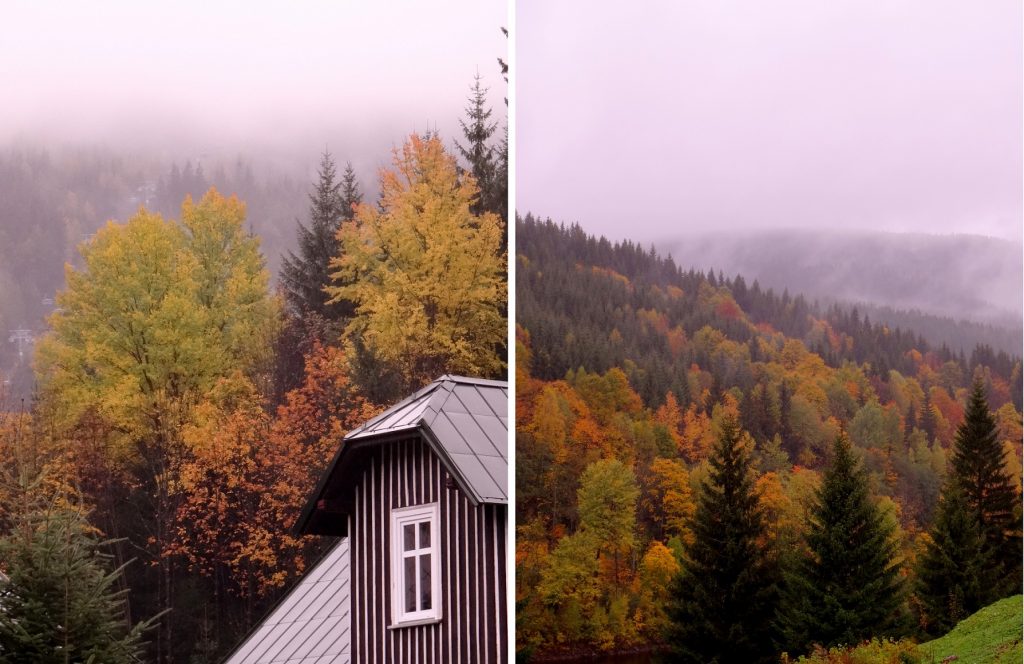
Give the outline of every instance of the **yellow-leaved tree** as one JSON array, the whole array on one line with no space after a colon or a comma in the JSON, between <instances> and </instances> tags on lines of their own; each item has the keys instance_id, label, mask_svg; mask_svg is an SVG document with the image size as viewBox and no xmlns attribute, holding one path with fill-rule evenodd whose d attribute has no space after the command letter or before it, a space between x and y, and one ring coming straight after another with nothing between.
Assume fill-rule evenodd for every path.
<instances>
[{"instance_id":1,"label":"yellow-leaved tree","mask_svg":"<svg viewBox=\"0 0 1024 664\"><path fill-rule=\"evenodd\" d=\"M51 332L40 342L35 364L45 405L57 422L71 427L88 411L100 416L117 437L112 448L121 456L145 455L179 441L178 431L189 419L191 410L215 384L224 377L252 378L268 351L277 317L277 304L268 294L268 276L256 240L243 231L244 205L235 198L226 199L213 189L198 202L184 201L181 224L142 209L124 224L110 222L81 248L83 268L66 267L67 288L57 296L59 308L50 318Z\"/></svg>"},{"instance_id":2,"label":"yellow-leaved tree","mask_svg":"<svg viewBox=\"0 0 1024 664\"><path fill-rule=\"evenodd\" d=\"M85 423L102 437L101 445L112 466L125 469L125 495L148 508L134 521L120 514L107 515L107 522L121 522L117 530L148 558L140 569L157 576L146 580L156 591L158 608L173 607L173 568L166 554L180 481L179 470L191 443L182 433L193 424L200 404L217 404L220 394L243 392L262 375L277 322L278 303L269 295L267 272L256 239L244 231L245 205L212 189L197 204L186 198L180 223L142 210L123 224L111 222L81 248L83 267L66 267L67 288L56 298L59 308L50 318L51 331L37 348L36 371L40 389L40 412L72 448ZM174 613L164 617L155 635L157 660L173 640Z\"/></svg>"},{"instance_id":3,"label":"yellow-leaved tree","mask_svg":"<svg viewBox=\"0 0 1024 664\"><path fill-rule=\"evenodd\" d=\"M333 301L350 300L357 304L356 314L344 334L357 353L370 354L376 362L392 366L398 378L385 395L374 389L366 390L378 401L398 397L447 372L494 378L506 365L500 353L506 338L506 262L501 247L503 221L492 213L472 214L471 207L480 194L473 176L458 171L454 157L446 152L438 136L422 137L414 134L394 155L392 168L381 172L381 198L376 204L359 204L354 220L342 224L338 236L341 254L332 261L334 285L326 289Z\"/></svg>"}]
</instances>

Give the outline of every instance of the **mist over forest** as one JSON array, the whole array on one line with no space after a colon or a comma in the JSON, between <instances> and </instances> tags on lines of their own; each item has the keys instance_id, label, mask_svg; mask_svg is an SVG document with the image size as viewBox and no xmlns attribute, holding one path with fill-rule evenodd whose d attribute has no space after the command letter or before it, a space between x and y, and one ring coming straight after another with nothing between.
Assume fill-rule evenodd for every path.
<instances>
[{"instance_id":1,"label":"mist over forest","mask_svg":"<svg viewBox=\"0 0 1024 664\"><path fill-rule=\"evenodd\" d=\"M392 150L412 132L437 131L451 150L459 138L456 108L443 125L425 122L402 129L397 125L341 133L323 125L285 136L271 134L267 140L213 140L209 132L170 128L162 137L130 133L108 142L63 139L57 134L14 137L0 145L0 335L0 373L5 381L4 402L17 402L32 392L32 345L46 327L46 317L54 311L56 293L65 286L64 264L79 265L78 247L109 221L123 222L141 207L177 219L185 196L197 199L213 186L225 196L236 195L247 205L246 229L257 237L275 288L283 256L296 248L296 221L308 222L309 198L323 151L327 150L343 170L350 162L366 201L376 200L379 170L390 163Z\"/></svg>"},{"instance_id":2,"label":"mist over forest","mask_svg":"<svg viewBox=\"0 0 1024 664\"><path fill-rule=\"evenodd\" d=\"M1019 353L1022 336L1022 248L1020 242L995 237L961 234L890 233L866 231L837 232L781 229L754 230L682 235L655 243L659 250L670 253L678 264L703 270L712 269L743 276L749 281L758 280L762 286L805 296L824 305L833 303L855 306L875 320L932 336L931 341L954 348L984 343L1009 353Z\"/></svg>"}]
</instances>

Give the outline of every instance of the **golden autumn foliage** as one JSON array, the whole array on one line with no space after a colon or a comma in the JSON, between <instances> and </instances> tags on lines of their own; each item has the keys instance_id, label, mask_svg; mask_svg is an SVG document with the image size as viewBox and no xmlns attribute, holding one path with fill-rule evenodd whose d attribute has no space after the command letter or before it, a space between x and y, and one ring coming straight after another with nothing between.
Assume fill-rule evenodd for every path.
<instances>
[{"instance_id":1,"label":"golden autumn foliage","mask_svg":"<svg viewBox=\"0 0 1024 664\"><path fill-rule=\"evenodd\" d=\"M633 590L637 606L633 618L635 628L638 633L655 642L662 638L670 624L665 608L669 597L672 582L680 571L681 565L670 549L658 541L652 541L640 563Z\"/></svg>"},{"instance_id":2,"label":"golden autumn foliage","mask_svg":"<svg viewBox=\"0 0 1024 664\"><path fill-rule=\"evenodd\" d=\"M69 427L90 410L107 424L119 442L114 452L127 457L141 452L137 445L167 446L189 420L191 407L221 379L242 368L249 370L266 357L278 307L268 294L268 275L258 249L258 241L243 231L244 207L236 198L225 198L211 189L198 204L185 200L181 224L141 210L124 224L109 223L81 248L84 268L66 267L67 288L56 298L60 308L50 317L51 332L39 343L35 364L45 407L60 427Z\"/></svg>"},{"instance_id":3,"label":"golden autumn foliage","mask_svg":"<svg viewBox=\"0 0 1024 664\"><path fill-rule=\"evenodd\" d=\"M675 395L671 392L667 392L665 399L665 403L660 406L655 413L654 419L658 423L664 426L668 432L674 448L678 449L681 443L682 419L682 413Z\"/></svg>"},{"instance_id":4,"label":"golden autumn foliage","mask_svg":"<svg viewBox=\"0 0 1024 664\"><path fill-rule=\"evenodd\" d=\"M679 439L679 453L690 464L706 457L715 440L710 417L705 413L698 410L696 404L691 404L684 415L682 422L682 432Z\"/></svg>"},{"instance_id":5,"label":"golden autumn foliage","mask_svg":"<svg viewBox=\"0 0 1024 664\"><path fill-rule=\"evenodd\" d=\"M782 567L803 553L811 512L835 438L847 433L868 476L872 495L900 539L902 575L913 576L911 542L922 542L947 471L948 446L963 417L964 383L970 373L983 382L999 424L1008 473L1019 480L1021 448L1019 397L1009 387L1019 384L1019 364L979 352L968 362L945 349L928 349L920 337L836 309L823 310L787 295L777 297L732 281L679 271L673 263L640 259L643 250L629 245L609 247L603 239L583 240L579 229L525 221L522 228L544 228L561 242L557 251L538 251L519 262L530 298L516 335L530 364L517 374L517 422L517 511L527 525L518 534L530 540L517 549L518 637L532 654L552 657L637 646L668 646L658 628L667 600L659 594L683 560L693 512L692 496L712 473L708 457L717 425L727 417L739 421L743 443L752 458L756 490L767 526L760 539ZM578 489L587 468L610 459L633 471L640 489L631 557L619 567L582 524Z\"/></svg>"},{"instance_id":6,"label":"golden autumn foliage","mask_svg":"<svg viewBox=\"0 0 1024 664\"><path fill-rule=\"evenodd\" d=\"M695 503L689 481L689 474L684 463L678 459L657 458L650 464L650 490L643 498L644 508L647 513L651 514L657 526L660 527L666 538L677 537L685 544L692 540L690 525L695 512Z\"/></svg>"},{"instance_id":7,"label":"golden autumn foliage","mask_svg":"<svg viewBox=\"0 0 1024 664\"><path fill-rule=\"evenodd\" d=\"M492 213L474 215L470 209L480 193L470 174L460 174L454 157L445 151L438 136L426 138L414 135L394 155L392 168L381 172L381 196L378 203L358 205L354 220L343 223L337 235L342 252L331 264L337 285L326 289L335 300L346 299L356 303L358 311L345 332L349 338L358 338L378 358L397 366L409 388L418 387L446 372L488 377L498 374L505 365L497 350L506 342L505 302L506 298L505 256L501 251L502 221Z\"/></svg>"}]
</instances>

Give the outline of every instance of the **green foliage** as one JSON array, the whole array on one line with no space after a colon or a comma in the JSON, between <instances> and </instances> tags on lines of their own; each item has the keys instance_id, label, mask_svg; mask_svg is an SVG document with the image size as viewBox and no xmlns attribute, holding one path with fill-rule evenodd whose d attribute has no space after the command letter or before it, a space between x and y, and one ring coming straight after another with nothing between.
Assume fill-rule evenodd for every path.
<instances>
[{"instance_id":1,"label":"green foliage","mask_svg":"<svg viewBox=\"0 0 1024 664\"><path fill-rule=\"evenodd\" d=\"M989 410L983 384L976 380L963 419L957 430L951 466L951 477L959 486L976 521L999 572L997 577L1007 581L1001 593L1018 593L1021 586L1021 529L1020 494L1011 481L1004 464L1004 449L999 437L996 422Z\"/></svg>"},{"instance_id":2,"label":"green foliage","mask_svg":"<svg viewBox=\"0 0 1024 664\"><path fill-rule=\"evenodd\" d=\"M336 181L336 166L330 154L326 151L322 156L314 192L310 194L309 227L297 221L298 246L299 256L291 252L283 258L280 279L286 302L294 315L305 316L311 313L326 319L335 321L347 319L354 313L354 304L346 299L330 303L325 288L331 284L330 261L338 255L340 247L336 236L342 222L353 219L355 206L363 201L351 164L347 166L341 181Z\"/></svg>"},{"instance_id":3,"label":"green foliage","mask_svg":"<svg viewBox=\"0 0 1024 664\"><path fill-rule=\"evenodd\" d=\"M818 646L808 655L792 660L784 654L782 658L782 664L864 664L924 664L913 642L905 640L894 641L882 639L872 639L855 647L834 647L826 649Z\"/></svg>"},{"instance_id":4,"label":"green foliage","mask_svg":"<svg viewBox=\"0 0 1024 664\"><path fill-rule=\"evenodd\" d=\"M872 501L865 473L853 456L849 443L843 436L834 442L832 463L826 471L811 513L811 525L806 537L809 553L787 577L780 619L785 644L797 651L804 651L814 644L827 647L856 644L872 636L899 636L905 629L904 598L899 570L898 544L894 536L895 527Z\"/></svg>"},{"instance_id":5,"label":"green foliage","mask_svg":"<svg viewBox=\"0 0 1024 664\"><path fill-rule=\"evenodd\" d=\"M155 612L173 607L172 560L166 555L174 512L176 472L189 449L182 432L195 421L198 406L228 400L240 391L264 387L279 307L268 291L268 275L259 252L259 241L244 230L245 206L234 197L226 199L211 189L197 204L186 198L179 224L142 209L124 224L110 223L82 248L83 267L67 269L67 289L58 295L59 308L50 318L52 330L37 346L36 369L41 391L37 412L76 459L77 469L96 487L97 519L108 531L125 535L146 558L143 565L127 571L132 585L147 588L141 603ZM158 661L180 647L174 640L174 626L189 618L178 611L162 621L154 640Z\"/></svg>"},{"instance_id":6,"label":"green foliage","mask_svg":"<svg viewBox=\"0 0 1024 664\"><path fill-rule=\"evenodd\" d=\"M916 595L921 605L923 631L934 635L947 632L961 620L998 598L998 584L991 553L986 545L978 524L957 484L951 481L945 489L939 506L938 513L924 552L918 562Z\"/></svg>"},{"instance_id":7,"label":"green foliage","mask_svg":"<svg viewBox=\"0 0 1024 664\"><path fill-rule=\"evenodd\" d=\"M578 495L578 506L581 531L594 538L605 552L627 552L634 546L635 512L639 491L632 471L618 460L610 459L596 462L587 467L583 474Z\"/></svg>"},{"instance_id":8,"label":"green foliage","mask_svg":"<svg viewBox=\"0 0 1024 664\"><path fill-rule=\"evenodd\" d=\"M629 598L625 583L628 557L634 546L634 538L636 501L639 493L632 471L617 460L602 460L589 465L583 473L578 494L580 525L578 531L561 539L551 553L549 564L544 568L537 590L543 603L554 608L559 620L558 639L571 642L591 642L606 650L632 641L634 637Z\"/></svg>"},{"instance_id":9,"label":"green foliage","mask_svg":"<svg viewBox=\"0 0 1024 664\"><path fill-rule=\"evenodd\" d=\"M766 532L764 517L754 486L750 455L735 419L728 417L722 423L710 461L711 476L702 486L693 527L694 541L687 549L682 571L673 586L669 614L674 624L669 631L669 641L679 662L773 662L773 637L771 625L777 602L777 573L763 542Z\"/></svg>"},{"instance_id":10,"label":"green foliage","mask_svg":"<svg viewBox=\"0 0 1024 664\"><path fill-rule=\"evenodd\" d=\"M79 510L58 498L43 499L35 495L27 509L16 514L11 532L0 538L0 560L4 561L7 577L0 577L0 663L37 662L41 664L62 664L68 662L99 662L115 664L141 661L144 634L152 625L152 621L141 622L130 628L125 617L128 590L120 586L122 568L110 570L110 557L102 552L106 544L96 539L93 529Z\"/></svg>"},{"instance_id":11,"label":"green foliage","mask_svg":"<svg viewBox=\"0 0 1024 664\"><path fill-rule=\"evenodd\" d=\"M926 663L950 661L967 662L974 664L1019 664L1022 660L1022 623L1022 596L1016 595L1001 600L979 611L961 622L950 632L941 638L921 644L918 649ZM958 659L949 660L953 655Z\"/></svg>"},{"instance_id":12,"label":"green foliage","mask_svg":"<svg viewBox=\"0 0 1024 664\"><path fill-rule=\"evenodd\" d=\"M503 129L501 140L496 145L488 143L498 127L498 123L489 121L493 111L486 106L488 89L481 86L481 76L477 73L466 110L466 119L459 119L466 144L456 143L457 150L469 166L468 170L475 180L479 191L478 197L470 209L476 214L490 212L499 217L503 224L501 250L507 252L508 194L508 128Z\"/></svg>"}]
</instances>

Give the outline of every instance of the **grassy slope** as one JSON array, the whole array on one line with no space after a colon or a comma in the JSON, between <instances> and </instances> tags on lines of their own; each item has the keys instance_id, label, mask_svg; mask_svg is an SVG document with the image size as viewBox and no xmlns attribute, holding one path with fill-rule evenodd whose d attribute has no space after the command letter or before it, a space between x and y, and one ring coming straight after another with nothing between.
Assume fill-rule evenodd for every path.
<instances>
[{"instance_id":1,"label":"grassy slope","mask_svg":"<svg viewBox=\"0 0 1024 664\"><path fill-rule=\"evenodd\" d=\"M939 663L952 654L957 656L956 664L1020 664L1022 660L1022 596L1018 595L997 602L981 610L959 623L951 632L940 638L920 645L919 649L925 664Z\"/></svg>"}]
</instances>

